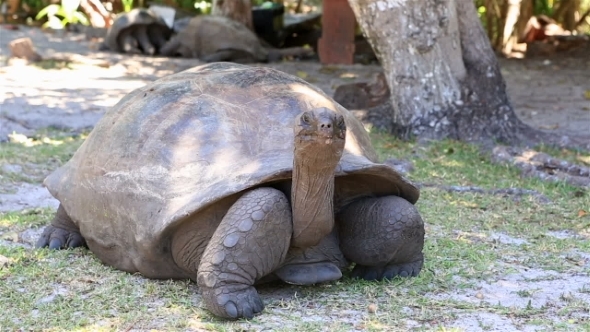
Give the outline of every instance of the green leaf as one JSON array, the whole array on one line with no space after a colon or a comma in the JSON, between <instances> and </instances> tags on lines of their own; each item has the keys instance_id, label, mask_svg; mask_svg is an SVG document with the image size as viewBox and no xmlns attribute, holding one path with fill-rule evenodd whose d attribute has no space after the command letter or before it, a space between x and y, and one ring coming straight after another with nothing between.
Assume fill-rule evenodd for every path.
<instances>
[{"instance_id":1,"label":"green leaf","mask_svg":"<svg viewBox=\"0 0 590 332\"><path fill-rule=\"evenodd\" d=\"M40 10L35 18L37 20L45 16L54 16L58 13L61 8L59 5L55 4L52 4Z\"/></svg>"},{"instance_id":2,"label":"green leaf","mask_svg":"<svg viewBox=\"0 0 590 332\"><path fill-rule=\"evenodd\" d=\"M61 6L65 11L66 12L71 14L72 13L76 11L79 6L81 2L81 0L62 0L61 2Z\"/></svg>"},{"instance_id":3,"label":"green leaf","mask_svg":"<svg viewBox=\"0 0 590 332\"><path fill-rule=\"evenodd\" d=\"M53 15L52 15L48 17L48 20L42 27L46 28L47 27L54 29L62 29L66 26L65 25L57 16Z\"/></svg>"},{"instance_id":4,"label":"green leaf","mask_svg":"<svg viewBox=\"0 0 590 332\"><path fill-rule=\"evenodd\" d=\"M89 21L88 20L84 14L78 11L76 11L75 13L74 11L74 16L75 20L80 22L81 24L85 25L89 25Z\"/></svg>"}]
</instances>

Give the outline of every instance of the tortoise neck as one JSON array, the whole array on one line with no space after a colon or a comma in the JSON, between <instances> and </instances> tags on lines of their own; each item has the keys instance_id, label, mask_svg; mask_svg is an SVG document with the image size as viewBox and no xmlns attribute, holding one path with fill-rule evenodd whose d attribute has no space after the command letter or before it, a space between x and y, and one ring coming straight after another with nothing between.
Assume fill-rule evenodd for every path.
<instances>
[{"instance_id":1,"label":"tortoise neck","mask_svg":"<svg viewBox=\"0 0 590 332\"><path fill-rule=\"evenodd\" d=\"M294 156L291 195L291 199L293 218L293 232L292 247L306 248L315 245L332 231L334 224L334 181L335 169L338 164L342 152L338 144L323 146L321 150L311 149L307 146L300 146L296 146Z\"/></svg>"}]
</instances>

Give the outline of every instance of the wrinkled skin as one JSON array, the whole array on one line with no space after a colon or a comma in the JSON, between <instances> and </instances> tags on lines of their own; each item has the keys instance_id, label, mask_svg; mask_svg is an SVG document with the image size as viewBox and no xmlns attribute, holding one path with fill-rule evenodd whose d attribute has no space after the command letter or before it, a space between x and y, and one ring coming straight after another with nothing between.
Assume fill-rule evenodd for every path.
<instances>
[{"instance_id":1,"label":"wrinkled skin","mask_svg":"<svg viewBox=\"0 0 590 332\"><path fill-rule=\"evenodd\" d=\"M227 319L250 318L263 310L264 305L254 286L258 283L278 279L295 285L309 285L336 280L342 277L342 270L355 263L352 276L369 280L416 276L423 266L424 224L414 204L418 197L418 190L385 165L375 164L352 152L352 141L362 142L362 153L374 158L363 129L348 112L318 93L315 97L316 107L306 106L313 93L299 94L307 85L298 79L271 69L223 63L203 66L172 76L132 93L103 118L71 161L44 182L61 203L54 219L38 240L37 246L61 249L86 245L105 263L130 272L138 271L151 278L191 278L197 282L207 308L216 315ZM177 122L170 122L175 131L167 131L163 125L181 108L166 107L161 98L175 94L174 105L190 106L190 114L210 115L237 126L245 121L227 117L237 98L250 98L244 101L256 114L238 108L234 116L249 116L267 129L255 144L234 150L231 162L225 165L211 147L231 139L233 130L222 132L220 137L207 131L206 143L198 153L181 153L188 158L195 155L202 164L190 178L229 167L237 172L248 168L239 157L252 158L252 149L273 146L268 155L274 163L258 169L263 172L282 163L292 162L292 172L263 173L265 182L230 191L191 213L181 213L178 220L162 231L154 233L159 224L156 218L168 205L146 204L145 192L142 200L129 199L141 194L138 189L161 182L155 173L143 168L141 177L132 177L133 181L142 180L141 188L129 190L123 171L108 171L114 167L128 167L132 170L150 165L147 160L139 161L132 152L136 142L112 140L119 146L110 146L108 137L118 138L118 124L126 137L133 137L126 122L137 125L132 112L167 115L165 122L154 118L155 130L148 126L144 130L155 137L158 130L183 137ZM186 139L195 138L195 132L191 129L185 139L169 141L176 148L194 148L197 143L185 143ZM214 92L223 86L227 94L224 103L207 104ZM211 190L214 195L245 178L235 177L223 187L200 187L202 191ZM161 152L160 141L138 137L144 151L154 144ZM218 164L202 163L208 152L219 159ZM109 190L92 189L92 183L105 180ZM168 182L177 178L173 170L162 174ZM277 105L290 105L281 116L277 118ZM157 161L171 160L168 156L145 155ZM179 179L170 190L186 186L186 180ZM203 128L191 125L191 118L182 122L183 128ZM144 210L153 220L134 216ZM162 107L166 112L151 113L150 107ZM96 206L111 207L103 212L94 212ZM222 119L210 112L214 109L224 113ZM112 150L121 152L119 158L112 158ZM257 153L260 162L264 162L266 154ZM300 105L290 98L302 98ZM160 85L169 90L155 91ZM104 161L103 150L111 159ZM241 134L246 127L240 127L236 133ZM287 121L283 121L286 114L293 116ZM215 128L230 128L216 123ZM159 94L148 97L149 90ZM188 81L195 89L186 89ZM148 124L142 114L144 127ZM118 182L109 182L115 176Z\"/></svg>"},{"instance_id":2,"label":"wrinkled skin","mask_svg":"<svg viewBox=\"0 0 590 332\"><path fill-rule=\"evenodd\" d=\"M167 41L173 31L156 15L150 11L145 9L133 9L132 11L119 15L107 32L105 39L105 46L110 50L121 53L134 54L154 55L159 53L159 51Z\"/></svg>"}]
</instances>

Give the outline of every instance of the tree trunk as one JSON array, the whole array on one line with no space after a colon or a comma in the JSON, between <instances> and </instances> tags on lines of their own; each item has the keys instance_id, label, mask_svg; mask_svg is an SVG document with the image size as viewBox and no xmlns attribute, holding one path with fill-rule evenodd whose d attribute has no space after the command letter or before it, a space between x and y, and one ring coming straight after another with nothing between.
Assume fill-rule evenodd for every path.
<instances>
[{"instance_id":1,"label":"tree trunk","mask_svg":"<svg viewBox=\"0 0 590 332\"><path fill-rule=\"evenodd\" d=\"M580 0L561 0L553 15L553 19L560 23L565 30L570 31L574 31L576 27L576 24L579 18Z\"/></svg>"},{"instance_id":2,"label":"tree trunk","mask_svg":"<svg viewBox=\"0 0 590 332\"><path fill-rule=\"evenodd\" d=\"M108 11L100 1L96 0L82 0L80 4L81 9L86 15L89 19L91 26L97 28L108 28L112 25L113 19Z\"/></svg>"},{"instance_id":3,"label":"tree trunk","mask_svg":"<svg viewBox=\"0 0 590 332\"><path fill-rule=\"evenodd\" d=\"M253 30L252 18L251 5L251 0L214 0L212 6L212 15L216 15L225 16L239 22L243 24L251 30Z\"/></svg>"},{"instance_id":4,"label":"tree trunk","mask_svg":"<svg viewBox=\"0 0 590 332\"><path fill-rule=\"evenodd\" d=\"M421 137L431 139L451 138L460 140L489 142L500 141L511 144L538 142L550 138L548 134L530 128L518 119L509 102L497 59L478 17L473 1L461 0L348 0L362 29L374 49L383 68L391 93L392 133L402 138Z\"/></svg>"},{"instance_id":5,"label":"tree trunk","mask_svg":"<svg viewBox=\"0 0 590 332\"><path fill-rule=\"evenodd\" d=\"M514 38L513 34L515 26L520 16L520 12L521 4L522 0L508 0L508 6L506 16L506 20L504 25L502 41L502 50L505 55L511 53L514 42Z\"/></svg>"}]
</instances>

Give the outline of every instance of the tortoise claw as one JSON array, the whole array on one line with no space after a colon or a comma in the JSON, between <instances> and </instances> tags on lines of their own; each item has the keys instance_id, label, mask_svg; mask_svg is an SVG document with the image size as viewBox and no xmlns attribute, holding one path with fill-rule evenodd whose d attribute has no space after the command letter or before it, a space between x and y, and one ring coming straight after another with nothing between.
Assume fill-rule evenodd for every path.
<instances>
[{"instance_id":1,"label":"tortoise claw","mask_svg":"<svg viewBox=\"0 0 590 332\"><path fill-rule=\"evenodd\" d=\"M56 227L49 224L45 229L43 233L38 240L36 244L37 248L49 247L49 249L57 249L55 250L85 246L86 244L84 239L79 232Z\"/></svg>"},{"instance_id":2,"label":"tortoise claw","mask_svg":"<svg viewBox=\"0 0 590 332\"><path fill-rule=\"evenodd\" d=\"M203 287L201 290L202 296L209 301L216 304L216 306L210 307L210 310L217 315L224 318L233 320L241 318L250 319L260 312L264 309L264 305L255 288L251 286L245 287L245 288L240 285L227 285L222 287L210 289Z\"/></svg>"},{"instance_id":3,"label":"tortoise claw","mask_svg":"<svg viewBox=\"0 0 590 332\"><path fill-rule=\"evenodd\" d=\"M351 278L359 278L370 281L377 280L387 280L392 279L395 277L414 277L418 275L423 265L423 259L411 262L395 264L389 264L385 266L370 266L356 265L351 273Z\"/></svg>"}]
</instances>

